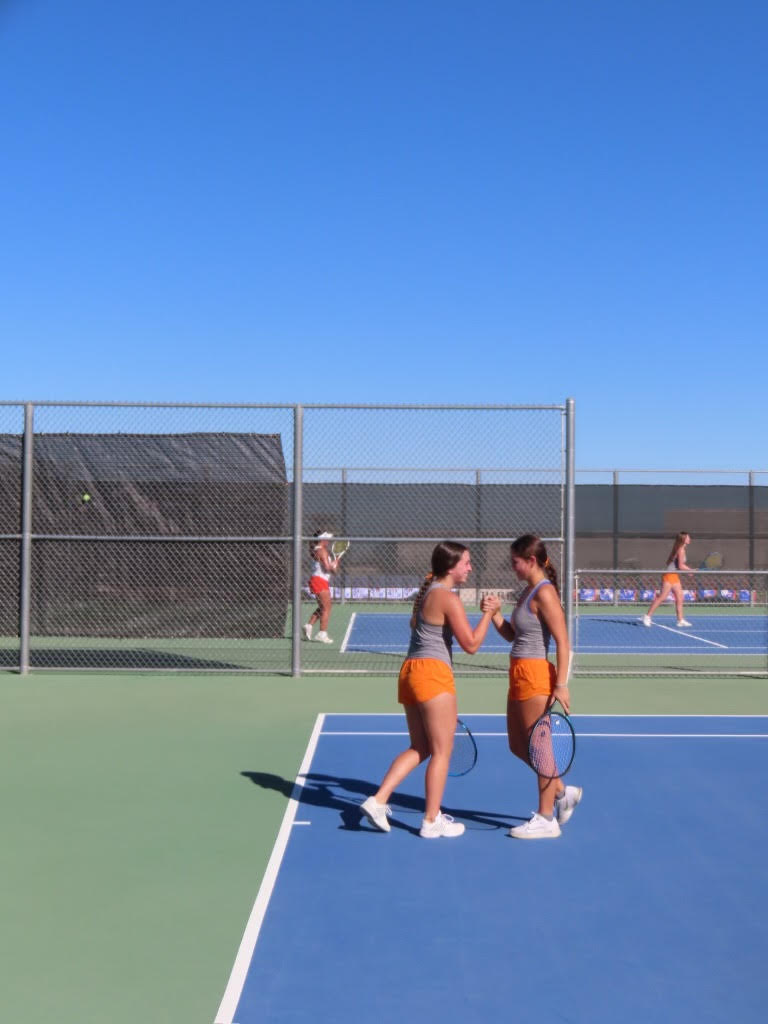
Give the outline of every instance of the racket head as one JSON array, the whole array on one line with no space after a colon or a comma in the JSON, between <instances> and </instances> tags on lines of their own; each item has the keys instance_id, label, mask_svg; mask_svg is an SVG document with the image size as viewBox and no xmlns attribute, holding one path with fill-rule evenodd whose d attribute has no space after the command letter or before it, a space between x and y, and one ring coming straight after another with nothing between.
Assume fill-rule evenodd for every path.
<instances>
[{"instance_id":1,"label":"racket head","mask_svg":"<svg viewBox=\"0 0 768 1024\"><path fill-rule=\"evenodd\" d=\"M332 549L332 553L334 557L338 558L345 554L351 543L347 540L337 540L333 542Z\"/></svg>"},{"instance_id":2,"label":"racket head","mask_svg":"<svg viewBox=\"0 0 768 1024\"><path fill-rule=\"evenodd\" d=\"M459 777L465 775L474 768L477 762L477 745L469 728L461 719L457 719L453 747L449 764L448 776Z\"/></svg>"},{"instance_id":3,"label":"racket head","mask_svg":"<svg viewBox=\"0 0 768 1024\"><path fill-rule=\"evenodd\" d=\"M717 570L721 569L723 564L723 556L719 551L714 551L706 556L701 565L701 569Z\"/></svg>"},{"instance_id":4,"label":"racket head","mask_svg":"<svg viewBox=\"0 0 768 1024\"><path fill-rule=\"evenodd\" d=\"M537 720L530 730L528 749L528 761L533 770L542 778L551 779L560 777L566 774L572 765L575 754L576 741L575 734L571 721L562 708L555 710L554 702Z\"/></svg>"}]
</instances>

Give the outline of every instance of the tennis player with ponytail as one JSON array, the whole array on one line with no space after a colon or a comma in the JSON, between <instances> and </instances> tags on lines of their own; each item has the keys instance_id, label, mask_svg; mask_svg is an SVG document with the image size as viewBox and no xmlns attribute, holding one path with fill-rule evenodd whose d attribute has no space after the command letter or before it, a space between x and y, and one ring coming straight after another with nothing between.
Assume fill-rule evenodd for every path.
<instances>
[{"instance_id":1,"label":"tennis player with ponytail","mask_svg":"<svg viewBox=\"0 0 768 1024\"><path fill-rule=\"evenodd\" d=\"M660 591L654 599L646 614L642 616L643 625L648 627L652 626L652 616L656 610L666 599L672 592L676 609L678 627L690 627L692 623L684 618L684 595L679 572L691 572L695 571L686 562L686 549L691 539L689 534L684 530L677 534L670 552L662 579L662 585Z\"/></svg>"},{"instance_id":2,"label":"tennis player with ponytail","mask_svg":"<svg viewBox=\"0 0 768 1024\"><path fill-rule=\"evenodd\" d=\"M556 571L549 560L544 543L535 535L525 534L511 544L511 561L514 574L526 585L508 621L499 610L494 611L492 621L499 634L513 645L510 656L509 685L507 704L507 731L510 751L529 765L529 737L533 725L554 700L558 700L567 714L570 706L569 682L570 648L565 619L558 592ZM510 837L524 839L557 838L561 833L560 826L569 820L582 795L581 787L563 785L561 778L548 778L538 775L538 809L527 823L510 828ZM555 639L557 668L547 659L550 637ZM482 610L492 607L491 598L485 597Z\"/></svg>"},{"instance_id":3,"label":"tennis player with ponytail","mask_svg":"<svg viewBox=\"0 0 768 1024\"><path fill-rule=\"evenodd\" d=\"M413 605L410 645L398 678L398 702L403 703L411 744L394 759L377 792L363 803L360 809L371 824L381 831L390 831L388 802L392 793L411 771L429 758L425 776L426 804L420 835L424 838L456 837L464 833L464 826L441 812L441 803L446 781L457 720L457 702L452 666L452 638L469 654L477 653L485 638L493 615L501 606L497 596L486 598L480 623L473 629L468 620L459 596L451 591L465 581L472 569L469 550L457 542L443 541L434 548L431 559L432 571L425 577Z\"/></svg>"}]
</instances>

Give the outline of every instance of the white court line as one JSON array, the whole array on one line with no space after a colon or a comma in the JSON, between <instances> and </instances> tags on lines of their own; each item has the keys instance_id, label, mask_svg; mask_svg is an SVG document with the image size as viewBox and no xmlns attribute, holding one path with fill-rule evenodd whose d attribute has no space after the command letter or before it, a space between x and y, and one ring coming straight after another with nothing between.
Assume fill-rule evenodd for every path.
<instances>
[{"instance_id":1,"label":"white court line","mask_svg":"<svg viewBox=\"0 0 768 1024\"><path fill-rule=\"evenodd\" d=\"M727 647L723 650L711 650L709 654L704 654L700 647L676 647L673 651L669 647L665 650L642 650L638 647L620 646L613 644L601 646L594 644L590 647L579 647L579 654L635 654L645 657L678 657L682 654L699 654L703 657L753 657L757 654L765 655L765 648L762 644L758 647ZM593 671L594 667L582 671L588 676ZM762 668L756 667L754 672L763 672ZM744 675L753 674L744 672ZM595 669L595 671L606 671Z\"/></svg>"},{"instance_id":2,"label":"white court line","mask_svg":"<svg viewBox=\"0 0 768 1024\"><path fill-rule=\"evenodd\" d=\"M664 713L660 714L638 713L601 713L577 712L568 717L573 718L609 718L630 719L634 718L651 719L688 719L692 718L721 719L734 718L743 719L768 718L768 714L710 713ZM402 712L332 712L327 715L334 718L340 717L371 718L390 717L403 718ZM483 717L498 718L505 718L504 713L497 712L491 713L485 713L466 711L465 716L475 718ZM322 734L329 735L329 731Z\"/></svg>"},{"instance_id":3,"label":"white court line","mask_svg":"<svg viewBox=\"0 0 768 1024\"><path fill-rule=\"evenodd\" d=\"M345 652L353 626L353 624L358 613L354 611L351 616L340 648L340 652Z\"/></svg>"},{"instance_id":4,"label":"white court line","mask_svg":"<svg viewBox=\"0 0 768 1024\"><path fill-rule=\"evenodd\" d=\"M750 733L740 734L718 733L587 733L577 732L576 736L580 739L585 737L598 738L651 738L698 739L768 739L768 733Z\"/></svg>"},{"instance_id":5,"label":"white court line","mask_svg":"<svg viewBox=\"0 0 768 1024\"><path fill-rule=\"evenodd\" d=\"M402 643L366 643L357 641L355 648L363 648L363 653L375 653L392 651L405 653L407 650L407 645Z\"/></svg>"},{"instance_id":6,"label":"white court line","mask_svg":"<svg viewBox=\"0 0 768 1024\"><path fill-rule=\"evenodd\" d=\"M294 821L304 783L304 777L310 766L325 718L325 714L319 714L317 718L285 812L281 826L261 884L247 923L224 995L215 1019L215 1024L233 1024L233 1016L239 1001L261 927L285 851Z\"/></svg>"},{"instance_id":7,"label":"white court line","mask_svg":"<svg viewBox=\"0 0 768 1024\"><path fill-rule=\"evenodd\" d=\"M722 733L644 733L637 732L631 733L608 733L582 732L576 731L577 739L586 738L644 738L705 739L768 739L768 733L746 733L742 734ZM506 733L500 733L499 736L506 736Z\"/></svg>"},{"instance_id":8,"label":"white court line","mask_svg":"<svg viewBox=\"0 0 768 1024\"><path fill-rule=\"evenodd\" d=\"M663 651L658 647L654 650L650 650L629 644L598 644L595 643L579 647L577 653L581 654L600 653L633 653L643 657L665 656L698 653L702 653L699 645L681 646L673 649L666 647ZM727 655L733 657L749 654L766 654L766 648L765 644L755 645L728 646L720 644L716 645L722 648ZM720 651L709 652L713 655L724 653ZM700 639L695 636L690 639ZM705 641L711 644L715 642Z\"/></svg>"},{"instance_id":9,"label":"white court line","mask_svg":"<svg viewBox=\"0 0 768 1024\"><path fill-rule=\"evenodd\" d=\"M749 738L764 739L768 738L768 733L747 733L743 734L721 733L662 733L640 732L623 733L595 732L585 732L577 731L576 735L578 739L585 738L693 738L697 739L710 738L719 738L738 739ZM408 736L408 731L326 731L321 734L327 736L367 737L374 736ZM472 735L476 738L508 737L506 732L481 732L473 730Z\"/></svg>"},{"instance_id":10,"label":"white court line","mask_svg":"<svg viewBox=\"0 0 768 1024\"><path fill-rule=\"evenodd\" d=\"M707 644L722 648L727 649L727 645L721 644L689 632L683 629L677 629L658 623L654 623L652 624L658 628L663 629L678 635L697 640Z\"/></svg>"}]
</instances>

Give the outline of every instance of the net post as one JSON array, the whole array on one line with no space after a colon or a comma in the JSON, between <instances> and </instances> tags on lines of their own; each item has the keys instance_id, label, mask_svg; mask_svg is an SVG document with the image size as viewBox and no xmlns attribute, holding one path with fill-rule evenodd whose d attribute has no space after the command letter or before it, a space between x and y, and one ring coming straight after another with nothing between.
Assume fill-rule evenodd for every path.
<instances>
[{"instance_id":1,"label":"net post","mask_svg":"<svg viewBox=\"0 0 768 1024\"><path fill-rule=\"evenodd\" d=\"M24 420L22 474L22 527L20 569L19 650L19 672L23 675L28 673L30 665L31 576L32 512L33 471L34 405L27 402L24 407Z\"/></svg>"},{"instance_id":2,"label":"net post","mask_svg":"<svg viewBox=\"0 0 768 1024\"><path fill-rule=\"evenodd\" d=\"M293 466L293 507L292 512L293 520L292 595L292 644L291 673L293 677L301 677L301 614L303 503L303 405L295 405L294 410Z\"/></svg>"}]
</instances>

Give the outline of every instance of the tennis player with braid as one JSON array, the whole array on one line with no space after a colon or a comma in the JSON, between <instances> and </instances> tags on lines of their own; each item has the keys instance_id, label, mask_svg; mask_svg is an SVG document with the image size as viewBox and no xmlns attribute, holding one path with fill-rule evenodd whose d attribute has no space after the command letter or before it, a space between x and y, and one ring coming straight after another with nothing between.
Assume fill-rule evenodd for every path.
<instances>
[{"instance_id":1,"label":"tennis player with braid","mask_svg":"<svg viewBox=\"0 0 768 1024\"><path fill-rule=\"evenodd\" d=\"M567 714L570 706L569 680L570 648L565 619L558 592L556 571L549 561L544 543L537 535L526 534L511 544L511 561L514 574L526 585L508 621L497 609L492 620L499 634L511 644L507 714L507 730L510 751L528 764L529 736L533 725L556 698ZM511 828L509 834L512 838L529 839L555 838L561 835L561 825L568 821L582 796L582 788L574 786L565 786L560 778L546 778L538 775L538 808L529 821ZM550 638L555 639L557 668L547 658ZM491 607L490 598L484 598L482 608Z\"/></svg>"},{"instance_id":2,"label":"tennis player with braid","mask_svg":"<svg viewBox=\"0 0 768 1024\"><path fill-rule=\"evenodd\" d=\"M398 702L403 703L411 744L394 759L377 792L363 803L360 809L371 824L381 831L390 832L388 801L396 788L419 763L429 759L425 775L426 804L420 834L424 838L458 837L465 827L440 811L457 721L457 702L452 666L452 641L454 636L465 653L476 654L485 639L493 614L501 607L498 597L487 598L479 624L472 629L459 596L451 591L466 580L472 568L469 551L463 544L444 540L434 548L431 559L432 571L426 577L414 601L410 645L398 679Z\"/></svg>"},{"instance_id":3,"label":"tennis player with braid","mask_svg":"<svg viewBox=\"0 0 768 1024\"><path fill-rule=\"evenodd\" d=\"M314 561L309 583L310 592L317 598L317 605L303 629L306 640L312 640L313 625L319 620L320 628L314 639L319 642L329 644L333 642L327 632L331 611L332 601L329 583L331 575L338 571L338 562L328 550L328 542L333 539L333 534L326 531L317 531L309 545L310 555Z\"/></svg>"}]
</instances>

